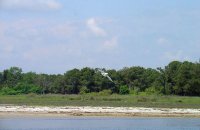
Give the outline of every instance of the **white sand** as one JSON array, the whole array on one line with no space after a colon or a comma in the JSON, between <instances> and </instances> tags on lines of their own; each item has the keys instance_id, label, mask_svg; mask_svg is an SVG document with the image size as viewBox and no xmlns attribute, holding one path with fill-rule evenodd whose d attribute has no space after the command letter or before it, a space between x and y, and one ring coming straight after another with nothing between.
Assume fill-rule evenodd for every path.
<instances>
[{"instance_id":1,"label":"white sand","mask_svg":"<svg viewBox=\"0 0 200 130\"><path fill-rule=\"evenodd\" d=\"M166 108L153 108L133 107L92 107L88 106L80 107L73 106L59 107L54 107L28 106L18 106L2 105L4 106L0 106L0 111L1 115L3 113L18 113L25 114L27 113L32 114L30 113L39 114L46 114L50 113L52 114L79 115L79 116L83 115L91 115L96 116L94 115L99 115L106 116L104 115L119 116L191 116L200 117L200 109L194 109Z\"/></svg>"}]
</instances>

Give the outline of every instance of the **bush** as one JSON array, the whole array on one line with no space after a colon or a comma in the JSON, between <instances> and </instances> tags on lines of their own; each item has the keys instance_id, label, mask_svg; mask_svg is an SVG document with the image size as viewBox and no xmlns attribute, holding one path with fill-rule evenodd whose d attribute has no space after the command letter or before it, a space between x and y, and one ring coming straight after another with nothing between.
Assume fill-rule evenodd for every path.
<instances>
[{"instance_id":1,"label":"bush","mask_svg":"<svg viewBox=\"0 0 200 130\"><path fill-rule=\"evenodd\" d=\"M5 87L1 89L2 96L3 95L15 95L19 94L19 92L14 90L14 89L7 87Z\"/></svg>"},{"instance_id":2,"label":"bush","mask_svg":"<svg viewBox=\"0 0 200 130\"><path fill-rule=\"evenodd\" d=\"M41 87L33 85L30 85L30 89L28 93L33 93L40 94L42 91Z\"/></svg>"},{"instance_id":3,"label":"bush","mask_svg":"<svg viewBox=\"0 0 200 130\"><path fill-rule=\"evenodd\" d=\"M119 90L119 94L124 95L131 93L130 92L128 86L121 86Z\"/></svg>"},{"instance_id":4,"label":"bush","mask_svg":"<svg viewBox=\"0 0 200 130\"><path fill-rule=\"evenodd\" d=\"M112 91L110 89L106 89L106 90L101 91L100 90L99 95L104 96L108 96L112 94Z\"/></svg>"},{"instance_id":5,"label":"bush","mask_svg":"<svg viewBox=\"0 0 200 130\"><path fill-rule=\"evenodd\" d=\"M42 92L40 91L42 91L40 87L30 84L22 83L18 83L14 89L14 90L19 92L19 94L24 94L33 93L37 93L38 94Z\"/></svg>"},{"instance_id":6,"label":"bush","mask_svg":"<svg viewBox=\"0 0 200 130\"><path fill-rule=\"evenodd\" d=\"M129 93L132 95L138 95L139 93L137 90L133 89L131 89Z\"/></svg>"},{"instance_id":7,"label":"bush","mask_svg":"<svg viewBox=\"0 0 200 130\"><path fill-rule=\"evenodd\" d=\"M146 89L145 90L146 94L149 95L160 95L161 94L161 90L156 89L156 87L150 87Z\"/></svg>"},{"instance_id":8,"label":"bush","mask_svg":"<svg viewBox=\"0 0 200 130\"><path fill-rule=\"evenodd\" d=\"M81 87L80 90L79 94L84 94L89 93L89 89L85 86L83 87Z\"/></svg>"},{"instance_id":9,"label":"bush","mask_svg":"<svg viewBox=\"0 0 200 130\"><path fill-rule=\"evenodd\" d=\"M143 96L147 96L149 95L145 92L139 92L138 95Z\"/></svg>"}]
</instances>

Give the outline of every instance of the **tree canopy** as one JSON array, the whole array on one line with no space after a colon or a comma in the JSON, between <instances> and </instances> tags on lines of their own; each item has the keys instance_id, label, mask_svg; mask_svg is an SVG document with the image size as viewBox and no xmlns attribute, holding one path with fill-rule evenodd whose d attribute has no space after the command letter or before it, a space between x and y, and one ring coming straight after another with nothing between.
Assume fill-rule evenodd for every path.
<instances>
[{"instance_id":1,"label":"tree canopy","mask_svg":"<svg viewBox=\"0 0 200 130\"><path fill-rule=\"evenodd\" d=\"M74 69L67 71L63 74L52 75L48 74L39 74L31 72L24 73L21 68L17 67L12 67L8 69L3 70L0 74L0 94L7 94L11 95L22 94L34 93L39 94L46 94L50 93L59 94L74 94L95 92L99 92L101 91L109 93L129 94L131 91L138 92L158 93L166 95L200 96L200 63L198 62L194 63L186 61L182 62L178 61L173 61L163 68L160 67L156 69L140 67L140 66L127 67L120 70L113 70L115 69L108 70L104 69L108 74L112 78L113 82L101 75L101 73L97 71L97 68L93 69L93 68L86 67L81 69Z\"/></svg>"}]
</instances>

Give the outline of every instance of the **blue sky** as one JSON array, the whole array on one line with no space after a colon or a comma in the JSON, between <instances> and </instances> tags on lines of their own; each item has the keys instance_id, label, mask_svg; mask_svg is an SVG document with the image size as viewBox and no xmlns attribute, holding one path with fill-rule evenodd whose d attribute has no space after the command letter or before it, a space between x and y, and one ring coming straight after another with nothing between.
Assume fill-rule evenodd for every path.
<instances>
[{"instance_id":1,"label":"blue sky","mask_svg":"<svg viewBox=\"0 0 200 130\"><path fill-rule=\"evenodd\" d=\"M200 57L200 0L121 0L0 0L0 71L13 66L21 67L25 72L32 71L39 73L63 73L70 69L77 68L90 67L94 68L121 69L124 67L137 66L149 67L154 68L167 65L171 60L178 60L182 61L187 60L194 62L198 61Z\"/></svg>"}]
</instances>

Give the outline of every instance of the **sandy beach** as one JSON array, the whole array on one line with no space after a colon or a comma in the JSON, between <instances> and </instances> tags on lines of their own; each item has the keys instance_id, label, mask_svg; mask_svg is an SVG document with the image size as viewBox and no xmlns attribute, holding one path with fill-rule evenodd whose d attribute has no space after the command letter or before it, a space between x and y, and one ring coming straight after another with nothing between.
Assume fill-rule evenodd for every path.
<instances>
[{"instance_id":1,"label":"sandy beach","mask_svg":"<svg viewBox=\"0 0 200 130\"><path fill-rule=\"evenodd\" d=\"M80 107L75 106L55 107L51 107L31 106L22 106L2 105L4 106L0 106L0 117L9 116L61 116L65 117L72 116L109 116L116 117L120 116L129 117L200 117L200 109L193 109L163 108L153 108L133 107L92 107L88 106Z\"/></svg>"}]
</instances>

